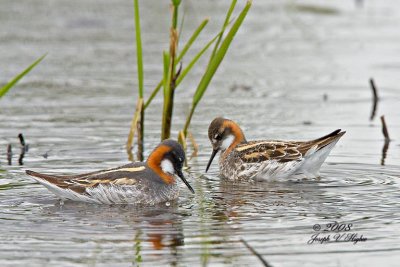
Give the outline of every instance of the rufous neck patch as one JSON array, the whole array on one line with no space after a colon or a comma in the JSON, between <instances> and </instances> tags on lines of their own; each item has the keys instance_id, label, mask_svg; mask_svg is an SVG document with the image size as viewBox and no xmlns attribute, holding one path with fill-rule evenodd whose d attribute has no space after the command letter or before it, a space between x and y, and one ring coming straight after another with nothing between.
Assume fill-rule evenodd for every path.
<instances>
[{"instance_id":1,"label":"rufous neck patch","mask_svg":"<svg viewBox=\"0 0 400 267\"><path fill-rule=\"evenodd\" d=\"M244 141L245 141L245 138L243 133L241 129L237 124L232 121L227 120L223 122L223 127L232 129L231 130L231 133L234 137L234 139L230 146L227 148L222 156L225 157L231 152L233 148L234 148L239 144Z\"/></svg>"},{"instance_id":2,"label":"rufous neck patch","mask_svg":"<svg viewBox=\"0 0 400 267\"><path fill-rule=\"evenodd\" d=\"M164 145L160 145L162 146L157 147L150 155L147 161L148 166L167 184L172 184L176 181L175 180L174 176L170 174L164 172L161 167L161 163L164 158L165 154L171 151L171 147Z\"/></svg>"}]
</instances>

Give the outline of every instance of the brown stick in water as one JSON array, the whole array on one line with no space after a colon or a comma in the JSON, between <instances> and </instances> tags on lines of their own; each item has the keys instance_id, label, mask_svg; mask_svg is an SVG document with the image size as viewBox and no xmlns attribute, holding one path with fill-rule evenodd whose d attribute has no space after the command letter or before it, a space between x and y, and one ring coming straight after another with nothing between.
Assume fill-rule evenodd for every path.
<instances>
[{"instance_id":1,"label":"brown stick in water","mask_svg":"<svg viewBox=\"0 0 400 267\"><path fill-rule=\"evenodd\" d=\"M370 81L371 88L373 92L373 105L371 113L370 120L373 120L375 116L377 107L377 105L379 98L377 92L377 91L373 78L371 78Z\"/></svg>"},{"instance_id":2,"label":"brown stick in water","mask_svg":"<svg viewBox=\"0 0 400 267\"><path fill-rule=\"evenodd\" d=\"M389 142L390 140L390 139L387 127L384 116L383 114L380 118L381 118L382 126L382 131L385 138L385 142Z\"/></svg>"},{"instance_id":3,"label":"brown stick in water","mask_svg":"<svg viewBox=\"0 0 400 267\"><path fill-rule=\"evenodd\" d=\"M258 257L261 262L262 262L263 266L268 267L272 267L256 250L248 244L245 240L241 238L240 241L241 242L257 257Z\"/></svg>"},{"instance_id":4,"label":"brown stick in water","mask_svg":"<svg viewBox=\"0 0 400 267\"><path fill-rule=\"evenodd\" d=\"M12 147L10 143L7 147L7 157L8 165L12 165Z\"/></svg>"}]
</instances>

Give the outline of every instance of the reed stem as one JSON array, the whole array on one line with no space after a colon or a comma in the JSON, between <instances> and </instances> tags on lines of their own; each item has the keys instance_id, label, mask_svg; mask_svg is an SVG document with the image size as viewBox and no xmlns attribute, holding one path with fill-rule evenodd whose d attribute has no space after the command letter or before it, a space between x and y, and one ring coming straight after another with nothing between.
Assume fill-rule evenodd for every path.
<instances>
[{"instance_id":1,"label":"reed stem","mask_svg":"<svg viewBox=\"0 0 400 267\"><path fill-rule=\"evenodd\" d=\"M163 120L161 133L161 140L170 138L171 126L173 112L174 98L174 93L176 86L176 57L178 46L178 33L177 26L178 16L178 12L180 1L174 1L172 6L173 10L172 17L172 25L170 31L170 41L169 58L169 62L167 77L163 77L168 79L163 83L165 83L164 90L164 97ZM166 62L163 63L166 64Z\"/></svg>"},{"instance_id":2,"label":"reed stem","mask_svg":"<svg viewBox=\"0 0 400 267\"><path fill-rule=\"evenodd\" d=\"M141 34L140 17L139 4L139 0L134 0L134 11L135 31L136 41L137 63L138 85L138 93L139 99L136 107L136 111L131 123L130 131L128 135L128 139L126 145L126 151L127 149L129 159L133 160L132 152L131 152L135 130L137 128L138 136L138 146L137 157L139 161L143 161L144 141L144 108L143 104L144 98L143 94L144 88L144 82L143 59L142 47Z\"/></svg>"},{"instance_id":3,"label":"reed stem","mask_svg":"<svg viewBox=\"0 0 400 267\"><path fill-rule=\"evenodd\" d=\"M205 19L198 27L194 33L192 35L184 46L182 50L177 57L175 65L180 62L197 38L201 32L207 24L209 20L210 19ZM145 109L150 105L155 96L156 96L163 85L163 80L160 80L156 87L152 92L150 96L146 102L144 106ZM179 35L178 38L179 40Z\"/></svg>"},{"instance_id":4,"label":"reed stem","mask_svg":"<svg viewBox=\"0 0 400 267\"><path fill-rule=\"evenodd\" d=\"M137 60L137 64L138 84L138 88L139 98L143 98L143 82L144 78L143 69L143 57L142 48L141 33L140 18L139 5L138 0L134 0L135 22L136 43Z\"/></svg>"},{"instance_id":5,"label":"reed stem","mask_svg":"<svg viewBox=\"0 0 400 267\"><path fill-rule=\"evenodd\" d=\"M132 146L133 140L136 130L139 132L138 126L139 126L139 120L144 118L140 118L142 113L143 107L143 99L139 98L137 103L135 112L131 122L131 125L126 146L126 150L128 154L128 159L133 162ZM138 147L138 152L139 150L139 145ZM139 133L138 132L138 137L139 135ZM141 152L143 152L142 149ZM139 156L138 159L139 161Z\"/></svg>"}]
</instances>

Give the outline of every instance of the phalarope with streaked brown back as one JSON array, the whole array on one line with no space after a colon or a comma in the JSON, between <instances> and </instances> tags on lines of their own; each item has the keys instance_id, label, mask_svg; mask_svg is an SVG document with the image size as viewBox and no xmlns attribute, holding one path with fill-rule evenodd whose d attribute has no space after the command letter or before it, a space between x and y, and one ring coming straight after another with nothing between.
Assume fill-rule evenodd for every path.
<instances>
[{"instance_id":1,"label":"phalarope with streaked brown back","mask_svg":"<svg viewBox=\"0 0 400 267\"><path fill-rule=\"evenodd\" d=\"M220 171L223 176L230 180L277 180L291 177L300 178L314 178L319 176L319 169L336 143L346 133L339 129L323 137L310 141L287 141L273 140L247 141L240 127L233 121L219 117L213 120L210 125L208 131L208 135L213 147L213 151L207 166L206 171L207 172L216 154L221 150L221 155L219 161Z\"/></svg>"},{"instance_id":2,"label":"phalarope with streaked brown back","mask_svg":"<svg viewBox=\"0 0 400 267\"><path fill-rule=\"evenodd\" d=\"M36 180L62 199L67 199L86 202L112 204L153 204L170 201L177 198L179 193L179 188L176 182L176 176L180 177L193 194L195 192L187 181L182 173L182 169L185 158L185 154L182 147L178 142L171 140L165 140L155 148L148 158L146 162L135 162L116 168L72 176L59 176L42 174L27 170L26 173L32 176Z\"/></svg>"}]
</instances>

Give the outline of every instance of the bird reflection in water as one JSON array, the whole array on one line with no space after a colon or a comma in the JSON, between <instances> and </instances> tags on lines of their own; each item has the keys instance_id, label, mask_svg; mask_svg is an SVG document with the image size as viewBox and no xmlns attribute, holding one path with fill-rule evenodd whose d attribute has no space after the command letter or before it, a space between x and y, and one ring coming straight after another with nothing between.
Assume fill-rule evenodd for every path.
<instances>
[{"instance_id":1,"label":"bird reflection in water","mask_svg":"<svg viewBox=\"0 0 400 267\"><path fill-rule=\"evenodd\" d=\"M176 214L177 204L157 209L153 209L143 213L138 217L133 218L135 234L134 237L134 248L135 258L134 262L136 266L139 266L143 259L143 257L148 257L154 260L158 258L167 259L171 266L177 265L180 260L180 257L178 251L179 247L184 246L184 238L181 214Z\"/></svg>"}]
</instances>

